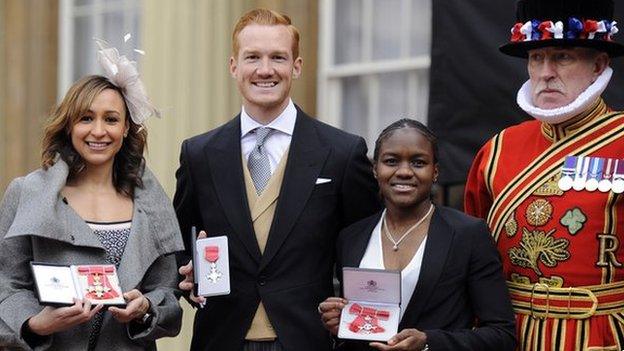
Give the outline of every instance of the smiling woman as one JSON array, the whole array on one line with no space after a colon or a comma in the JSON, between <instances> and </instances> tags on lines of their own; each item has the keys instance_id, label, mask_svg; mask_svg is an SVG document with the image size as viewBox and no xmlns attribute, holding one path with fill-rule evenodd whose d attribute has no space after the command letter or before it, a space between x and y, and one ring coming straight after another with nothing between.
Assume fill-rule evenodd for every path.
<instances>
[{"instance_id":1,"label":"smiling woman","mask_svg":"<svg viewBox=\"0 0 624 351\"><path fill-rule=\"evenodd\" d=\"M384 350L441 350L502 351L514 349L514 319L500 261L485 223L451 209L433 205L431 201L431 189L439 174L436 138L426 126L414 120L402 119L388 126L376 140L374 155L374 171L386 209L349 227L340 232L337 247L337 270L340 277L342 267L395 270L401 272L401 300L399 332L386 343L374 342L367 344L351 341L342 342L339 349L351 351L373 349ZM320 304L318 309L325 327L335 335L339 327L341 311L347 302L344 298L331 297Z\"/></svg>"},{"instance_id":2,"label":"smiling woman","mask_svg":"<svg viewBox=\"0 0 624 351\"><path fill-rule=\"evenodd\" d=\"M71 129L71 137L72 145L85 162L88 167L110 167L114 160L114 156L118 153L122 146L123 137L127 137L128 125L126 122L125 104L120 93L111 89L106 89L99 93L94 99L89 109Z\"/></svg>"},{"instance_id":3,"label":"smiling woman","mask_svg":"<svg viewBox=\"0 0 624 351\"><path fill-rule=\"evenodd\" d=\"M0 339L0 346L15 346L25 349L41 348L95 350L113 349L118 350L155 349L156 338L176 335L180 330L181 311L173 290L177 282L175 260L171 253L183 249L180 233L170 201L153 175L145 166L144 151L147 132L137 121L144 121L147 115L133 116L130 111L147 111L148 105L138 105L136 101L148 101L146 95L134 100L133 109L127 108L132 87L116 85L114 77L88 76L74 83L52 115L45 129L42 147L42 168L13 181L7 190L0 209L0 318L13 332L12 340ZM41 305L35 295L33 278L29 265L32 261L58 265L115 265L125 302L123 307L110 307L106 310L94 300L75 298L72 306L53 307ZM135 87L141 82L134 80Z\"/></svg>"},{"instance_id":4,"label":"smiling woman","mask_svg":"<svg viewBox=\"0 0 624 351\"><path fill-rule=\"evenodd\" d=\"M66 162L69 168L68 183L72 183L79 173L83 172L89 166L105 166L112 175L113 184L122 193L132 197L135 186L141 186L140 172L143 166L143 152L146 144L147 130L129 119L130 114L123 98L121 89L102 76L87 76L75 83L69 90L64 99L54 112L45 130L42 148L42 164L44 168L51 167L58 156ZM67 138L68 133L72 138Z\"/></svg>"}]
</instances>

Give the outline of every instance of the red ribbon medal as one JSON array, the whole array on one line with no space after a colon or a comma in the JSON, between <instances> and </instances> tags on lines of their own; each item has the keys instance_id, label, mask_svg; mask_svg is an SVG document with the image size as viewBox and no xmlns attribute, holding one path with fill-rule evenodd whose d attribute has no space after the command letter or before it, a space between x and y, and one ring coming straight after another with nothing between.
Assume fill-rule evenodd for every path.
<instances>
[{"instance_id":1,"label":"red ribbon medal","mask_svg":"<svg viewBox=\"0 0 624 351\"><path fill-rule=\"evenodd\" d=\"M349 313L356 315L355 319L349 324L349 330L355 333L371 334L372 333L381 333L385 332L385 329L379 325L379 320L389 320L390 312L386 310L380 310L369 307L364 307L355 303L349 309Z\"/></svg>"},{"instance_id":2,"label":"red ribbon medal","mask_svg":"<svg viewBox=\"0 0 624 351\"><path fill-rule=\"evenodd\" d=\"M85 297L89 299L100 300L104 300L116 298L120 295L117 292L112 286L108 278L109 275L113 275L115 271L114 267L108 266L78 266L78 273L81 275L86 275L88 285L85 289L87 293Z\"/></svg>"},{"instance_id":3,"label":"red ribbon medal","mask_svg":"<svg viewBox=\"0 0 624 351\"><path fill-rule=\"evenodd\" d=\"M219 258L219 247L217 246L206 246L205 249L205 258L208 262L212 263L216 262Z\"/></svg>"},{"instance_id":4,"label":"red ribbon medal","mask_svg":"<svg viewBox=\"0 0 624 351\"><path fill-rule=\"evenodd\" d=\"M204 256L207 261L210 262L210 270L206 277L210 283L215 283L221 278L222 274L221 272L217 270L216 262L218 261L219 257L219 247L214 245L210 246L206 246L204 250Z\"/></svg>"}]
</instances>

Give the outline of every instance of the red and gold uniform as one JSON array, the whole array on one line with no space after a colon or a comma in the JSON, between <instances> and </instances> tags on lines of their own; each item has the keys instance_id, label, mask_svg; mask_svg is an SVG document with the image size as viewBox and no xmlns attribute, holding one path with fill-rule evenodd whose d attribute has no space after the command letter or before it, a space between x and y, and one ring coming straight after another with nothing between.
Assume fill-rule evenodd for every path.
<instances>
[{"instance_id":1,"label":"red and gold uniform","mask_svg":"<svg viewBox=\"0 0 624 351\"><path fill-rule=\"evenodd\" d=\"M598 100L585 112L557 126L533 120L506 129L488 141L476 156L466 184L465 209L468 214L486 218L499 249L517 318L519 350L624 350L624 247L620 247L624 242L624 194L619 195L613 192L560 190L557 184L565 157L569 155L611 158L624 158L624 113L610 112L602 100Z\"/></svg>"}]
</instances>

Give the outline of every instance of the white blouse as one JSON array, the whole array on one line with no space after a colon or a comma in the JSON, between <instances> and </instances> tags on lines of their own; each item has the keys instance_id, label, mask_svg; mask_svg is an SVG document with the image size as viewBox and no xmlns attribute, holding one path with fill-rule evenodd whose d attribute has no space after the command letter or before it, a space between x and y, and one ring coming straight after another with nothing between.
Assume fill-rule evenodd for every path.
<instances>
[{"instance_id":1,"label":"white blouse","mask_svg":"<svg viewBox=\"0 0 624 351\"><path fill-rule=\"evenodd\" d=\"M401 310L400 317L402 317L414 291L420 274L424 252L426 245L427 237L426 235L417 251L408 264L401 272ZM372 232L367 248L361 260L359 267L373 269L385 269L383 256L381 232L382 225L382 221L385 215L385 209L380 220Z\"/></svg>"}]
</instances>

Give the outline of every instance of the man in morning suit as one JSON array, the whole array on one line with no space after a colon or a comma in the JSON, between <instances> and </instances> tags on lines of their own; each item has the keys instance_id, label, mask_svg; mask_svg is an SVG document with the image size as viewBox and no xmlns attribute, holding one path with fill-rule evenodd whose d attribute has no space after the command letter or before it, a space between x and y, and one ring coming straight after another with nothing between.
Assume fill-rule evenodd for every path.
<instances>
[{"instance_id":1,"label":"man in morning suit","mask_svg":"<svg viewBox=\"0 0 624 351\"><path fill-rule=\"evenodd\" d=\"M231 293L225 296L206 298L204 307L198 310L195 317L191 350L273 350L320 351L330 349L330 336L323 328L317 312L318 304L333 293L332 282L336 236L342 228L377 211L380 206L364 140L310 118L290 100L291 81L301 74L302 60L298 53L299 33L287 16L269 10L257 9L244 14L235 25L233 36L233 52L229 63L230 73L237 83L243 102L240 114L223 126L184 141L181 150L174 204L189 255L189 235L192 225L211 236L228 235ZM187 278L179 285L184 291L192 288L192 265L185 256L180 271ZM196 302L205 300L191 296Z\"/></svg>"}]
</instances>

